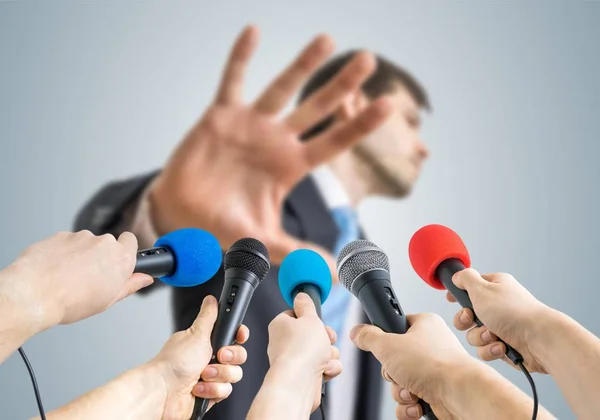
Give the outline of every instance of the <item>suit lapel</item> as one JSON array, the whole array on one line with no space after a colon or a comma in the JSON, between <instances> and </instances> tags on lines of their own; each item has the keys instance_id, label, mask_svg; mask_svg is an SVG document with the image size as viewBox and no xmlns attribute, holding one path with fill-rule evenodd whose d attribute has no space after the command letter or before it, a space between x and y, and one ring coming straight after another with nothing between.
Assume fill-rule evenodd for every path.
<instances>
[{"instance_id":1,"label":"suit lapel","mask_svg":"<svg viewBox=\"0 0 600 420\"><path fill-rule=\"evenodd\" d=\"M334 250L338 235L338 230L336 225L312 178L308 176L299 183L290 194L286 201L286 205L290 211L294 214L299 222L301 231L299 237L306 240L317 244L329 250Z\"/></svg>"}]
</instances>

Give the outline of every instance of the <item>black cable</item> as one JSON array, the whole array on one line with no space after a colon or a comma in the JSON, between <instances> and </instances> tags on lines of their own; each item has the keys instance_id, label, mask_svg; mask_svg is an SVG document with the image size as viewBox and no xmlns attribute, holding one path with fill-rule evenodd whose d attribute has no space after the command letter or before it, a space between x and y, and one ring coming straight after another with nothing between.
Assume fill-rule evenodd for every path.
<instances>
[{"instance_id":1,"label":"black cable","mask_svg":"<svg viewBox=\"0 0 600 420\"><path fill-rule=\"evenodd\" d=\"M522 362L518 362L517 364L523 372L525 375L531 387L533 396L534 404L533 411L532 420L536 420L537 419L538 407L539 405L537 392L535 383L532 378L529 372Z\"/></svg>"},{"instance_id":2,"label":"black cable","mask_svg":"<svg viewBox=\"0 0 600 420\"><path fill-rule=\"evenodd\" d=\"M34 390L35 395L40 415L41 420L46 420L46 417L39 390L36 378L32 367L22 347L21 346L18 350L26 366L29 373Z\"/></svg>"},{"instance_id":3,"label":"black cable","mask_svg":"<svg viewBox=\"0 0 600 420\"><path fill-rule=\"evenodd\" d=\"M320 411L322 420L326 420L326 410L325 397L325 393L323 392L321 396L321 398Z\"/></svg>"}]
</instances>

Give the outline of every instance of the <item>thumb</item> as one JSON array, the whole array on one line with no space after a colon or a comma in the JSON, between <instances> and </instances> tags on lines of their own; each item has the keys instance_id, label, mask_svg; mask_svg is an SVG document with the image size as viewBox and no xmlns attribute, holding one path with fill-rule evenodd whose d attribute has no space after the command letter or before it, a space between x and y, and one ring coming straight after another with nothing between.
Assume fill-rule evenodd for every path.
<instances>
[{"instance_id":1,"label":"thumb","mask_svg":"<svg viewBox=\"0 0 600 420\"><path fill-rule=\"evenodd\" d=\"M199 313L189 330L192 334L199 337L204 341L210 342L211 333L218 314L218 309L217 300L211 295L207 295L204 299Z\"/></svg>"},{"instance_id":2,"label":"thumb","mask_svg":"<svg viewBox=\"0 0 600 420\"><path fill-rule=\"evenodd\" d=\"M386 334L378 327L371 325L360 324L353 328L350 333L350 337L354 344L361 350L371 352L376 355L378 351L382 341Z\"/></svg>"},{"instance_id":3,"label":"thumb","mask_svg":"<svg viewBox=\"0 0 600 420\"><path fill-rule=\"evenodd\" d=\"M134 273L123 285L121 290L115 299L114 303L118 302L132 295L141 289L151 285L155 281L152 277L148 275L140 273Z\"/></svg>"},{"instance_id":4,"label":"thumb","mask_svg":"<svg viewBox=\"0 0 600 420\"><path fill-rule=\"evenodd\" d=\"M454 274L452 278L453 283L459 288L465 290L470 294L475 293L485 287L488 283L477 271L472 268L467 268Z\"/></svg>"},{"instance_id":5,"label":"thumb","mask_svg":"<svg viewBox=\"0 0 600 420\"><path fill-rule=\"evenodd\" d=\"M337 275L336 260L329 250L316 244L298 239L291 236L282 230L276 240L269 244L265 243L269 249L271 260L274 264L280 264L287 255L292 252L299 249L308 249L317 252L326 262L331 272L333 285L339 281Z\"/></svg>"},{"instance_id":6,"label":"thumb","mask_svg":"<svg viewBox=\"0 0 600 420\"><path fill-rule=\"evenodd\" d=\"M314 303L310 297L305 293L298 293L294 300L294 311L297 318L308 316L317 316L316 309Z\"/></svg>"}]
</instances>

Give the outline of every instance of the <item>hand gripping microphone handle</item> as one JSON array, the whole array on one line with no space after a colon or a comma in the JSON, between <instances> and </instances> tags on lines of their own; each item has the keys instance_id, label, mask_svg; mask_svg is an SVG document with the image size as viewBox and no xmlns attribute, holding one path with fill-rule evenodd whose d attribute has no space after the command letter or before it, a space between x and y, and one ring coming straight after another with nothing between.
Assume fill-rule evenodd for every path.
<instances>
[{"instance_id":1,"label":"hand gripping microphone handle","mask_svg":"<svg viewBox=\"0 0 600 420\"><path fill-rule=\"evenodd\" d=\"M308 283L304 283L299 285L293 290L292 295L292 299L293 301L298 293L304 293L308 295L314 303L318 317L321 318L321 293L320 289L316 285Z\"/></svg>"},{"instance_id":2,"label":"hand gripping microphone handle","mask_svg":"<svg viewBox=\"0 0 600 420\"><path fill-rule=\"evenodd\" d=\"M239 268L228 268L225 273L225 280L218 306L218 316L211 337L211 345L214 352L211 359L211 364L219 363L216 357L217 352L223 347L235 344L235 338L238 330L241 325L246 313L253 294L260 282L257 276L247 270ZM204 416L208 409L210 400L201 398L197 398L195 404L191 420L199 420Z\"/></svg>"},{"instance_id":3,"label":"hand gripping microphone handle","mask_svg":"<svg viewBox=\"0 0 600 420\"><path fill-rule=\"evenodd\" d=\"M373 325L377 326L387 333L404 334L408 329L408 323L405 315L396 297L390 281L389 272L385 270L378 269L365 272L358 277L354 281L351 287L351 291L359 300L365 312ZM420 399L418 400L423 410L423 418L430 420L438 420L428 403Z\"/></svg>"},{"instance_id":4,"label":"hand gripping microphone handle","mask_svg":"<svg viewBox=\"0 0 600 420\"><path fill-rule=\"evenodd\" d=\"M453 283L452 278L454 274L465 269L464 263L457 259L449 259L440 263L436 271L436 276L448 291L457 301L463 308L468 308L473 312L475 324L480 327L484 325L480 319L477 316L474 310L473 305L467 291L459 288ZM520 353L500 339L497 340L505 344L507 350L505 354L515 365L523 362L523 358Z\"/></svg>"}]
</instances>

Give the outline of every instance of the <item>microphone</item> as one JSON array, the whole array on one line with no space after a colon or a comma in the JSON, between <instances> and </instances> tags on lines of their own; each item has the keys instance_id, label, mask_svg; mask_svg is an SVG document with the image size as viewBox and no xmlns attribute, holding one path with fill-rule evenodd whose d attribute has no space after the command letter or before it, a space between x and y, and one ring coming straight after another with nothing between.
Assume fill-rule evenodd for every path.
<instances>
[{"instance_id":1,"label":"microphone","mask_svg":"<svg viewBox=\"0 0 600 420\"><path fill-rule=\"evenodd\" d=\"M477 316L474 310L473 305L467 291L460 289L453 283L452 278L454 274L472 265L467 248L458 234L446 226L436 224L432 224L423 227L414 234L409 243L409 259L414 270L425 282L436 289L442 290L446 289L457 301L462 307L471 309L474 315L474 322L480 327L484 325ZM523 362L523 358L520 353L506 344L506 356L516 365Z\"/></svg>"},{"instance_id":2,"label":"microphone","mask_svg":"<svg viewBox=\"0 0 600 420\"><path fill-rule=\"evenodd\" d=\"M315 306L317 314L321 319L321 307L328 297L332 286L332 279L330 270L326 262L317 252L306 249L299 249L292 252L285 257L280 266L278 276L278 282L281 294L288 305L293 308L293 303L297 294L302 292L307 294L311 299ZM321 417L325 420L325 380L323 378L321 393Z\"/></svg>"},{"instance_id":3,"label":"microphone","mask_svg":"<svg viewBox=\"0 0 600 420\"><path fill-rule=\"evenodd\" d=\"M288 305L293 308L293 303L297 294L302 292L308 294L314 303L318 316L321 317L321 306L326 300L330 293L332 281L331 274L328 266L324 259L315 251L304 249L299 249L289 254L285 257L280 266L278 276L278 281L281 294Z\"/></svg>"},{"instance_id":4,"label":"microphone","mask_svg":"<svg viewBox=\"0 0 600 420\"><path fill-rule=\"evenodd\" d=\"M359 299L363 309L373 324L388 333L402 334L406 333L408 326L407 320L393 289L390 278L389 260L385 252L372 242L365 240L355 240L346 245L341 251L337 259L337 270L339 279L343 286ZM418 400L423 409L423 417L430 420L438 420L429 405L426 401Z\"/></svg>"},{"instance_id":5,"label":"microphone","mask_svg":"<svg viewBox=\"0 0 600 420\"><path fill-rule=\"evenodd\" d=\"M220 348L234 344L237 332L245 316L252 297L255 290L264 279L270 270L269 252L263 243L253 238L244 238L235 242L226 253L224 259L224 267L225 271L223 288L219 301L218 316L211 337L211 345L213 350L212 363L217 363L216 354ZM200 398L196 398L192 419L199 420L206 414L210 400Z\"/></svg>"},{"instance_id":6,"label":"microphone","mask_svg":"<svg viewBox=\"0 0 600 420\"><path fill-rule=\"evenodd\" d=\"M134 272L147 274L159 279L166 284L179 287L191 287L204 283L213 277L221 266L222 258L222 251L218 240L209 232L194 228L186 228L171 232L159 238L155 243L154 248L146 249L138 251Z\"/></svg>"}]
</instances>

